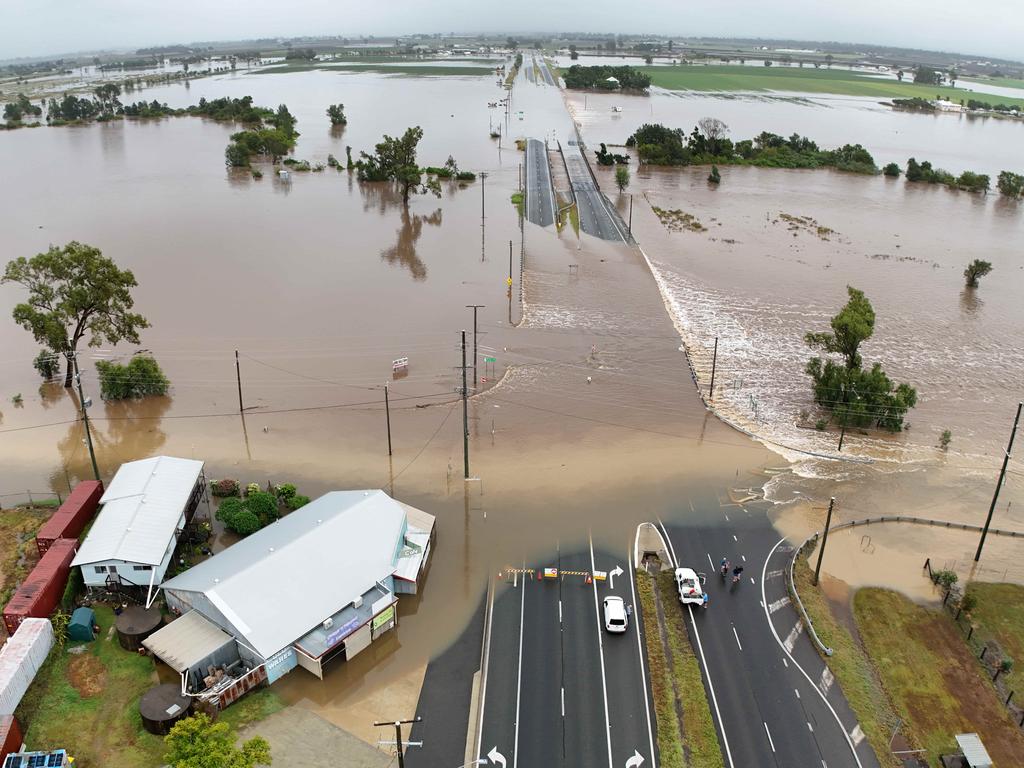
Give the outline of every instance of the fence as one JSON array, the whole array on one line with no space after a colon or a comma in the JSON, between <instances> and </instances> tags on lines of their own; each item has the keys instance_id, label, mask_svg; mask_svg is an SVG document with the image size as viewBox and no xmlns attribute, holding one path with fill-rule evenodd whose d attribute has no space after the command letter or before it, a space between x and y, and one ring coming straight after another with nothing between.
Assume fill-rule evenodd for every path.
<instances>
[{"instance_id":1,"label":"fence","mask_svg":"<svg viewBox=\"0 0 1024 768\"><path fill-rule=\"evenodd\" d=\"M63 496L60 492L48 491L40 491L24 490L26 491L0 494L0 509L8 509L22 505L33 505L40 504L45 506L58 506L63 503Z\"/></svg>"},{"instance_id":2,"label":"fence","mask_svg":"<svg viewBox=\"0 0 1024 768\"><path fill-rule=\"evenodd\" d=\"M929 557L922 566L935 586L941 586L945 591L942 602L943 608L963 635L965 643L987 674L1001 700L1018 726L1024 729L1024 709L1013 700L1015 692L1009 685L1003 674L1009 671L1014 662L1005 651L995 637L982 626L974 622L963 607L964 591L952 583L943 580L944 573L950 572L949 569L934 569Z\"/></svg>"},{"instance_id":3,"label":"fence","mask_svg":"<svg viewBox=\"0 0 1024 768\"><path fill-rule=\"evenodd\" d=\"M794 551L787 570L787 586L789 591L798 607L802 619L812 641L821 652L828 656L833 656L833 649L825 645L817 635L813 622L807 613L798 592L795 581L794 574L795 563L804 551L815 544L820 534L816 532L806 540Z\"/></svg>"}]
</instances>

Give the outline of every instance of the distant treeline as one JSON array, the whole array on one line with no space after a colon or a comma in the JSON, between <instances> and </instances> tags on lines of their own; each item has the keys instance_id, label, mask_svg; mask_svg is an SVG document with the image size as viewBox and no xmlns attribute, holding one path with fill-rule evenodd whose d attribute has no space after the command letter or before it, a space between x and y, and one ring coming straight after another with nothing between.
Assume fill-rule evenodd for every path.
<instances>
[{"instance_id":1,"label":"distant treeline","mask_svg":"<svg viewBox=\"0 0 1024 768\"><path fill-rule=\"evenodd\" d=\"M653 165L671 165L678 166L712 164L739 165L784 168L812 168L830 167L844 171L867 174L879 173L873 157L863 146L847 144L835 150L823 150L811 139L794 134L788 138L765 131L753 139L734 142L726 136L727 125L713 118L703 118L688 136L682 129L671 129L659 124L644 124L625 143L636 148L641 163Z\"/></svg>"},{"instance_id":2,"label":"distant treeline","mask_svg":"<svg viewBox=\"0 0 1024 768\"><path fill-rule=\"evenodd\" d=\"M1020 107L1001 103L991 103L974 99L970 99L966 101L962 100L959 103L969 111L993 111L1010 114L1016 114L1020 112ZM932 101L919 97L904 99L892 99L892 105L898 109L932 113L938 111L938 106Z\"/></svg>"},{"instance_id":3,"label":"distant treeline","mask_svg":"<svg viewBox=\"0 0 1024 768\"><path fill-rule=\"evenodd\" d=\"M562 74L567 88L586 90L604 90L608 91L620 89L627 90L646 91L651 83L650 76L629 66L587 66L573 65Z\"/></svg>"},{"instance_id":4,"label":"distant treeline","mask_svg":"<svg viewBox=\"0 0 1024 768\"><path fill-rule=\"evenodd\" d=\"M966 170L957 177L942 169L934 168L929 161L918 162L915 158L909 158L905 172L907 181L931 184L940 184L950 188L971 192L987 193L991 187L990 176ZM997 188L1003 196L1013 199L1020 199L1024 191L1024 175L1002 170L997 179ZM899 173L898 165L890 164L886 169L886 175L895 176Z\"/></svg>"}]
</instances>

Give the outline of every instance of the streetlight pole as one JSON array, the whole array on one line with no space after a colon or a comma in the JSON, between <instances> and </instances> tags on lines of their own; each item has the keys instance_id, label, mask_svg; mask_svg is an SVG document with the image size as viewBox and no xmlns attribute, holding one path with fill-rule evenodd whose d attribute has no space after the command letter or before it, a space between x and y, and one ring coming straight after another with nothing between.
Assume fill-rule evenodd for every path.
<instances>
[{"instance_id":1,"label":"streetlight pole","mask_svg":"<svg viewBox=\"0 0 1024 768\"><path fill-rule=\"evenodd\" d=\"M375 721L373 726L394 726L396 733L396 745L399 768L404 768L404 756L401 729L401 725L422 722L422 717L418 716L412 719L393 721Z\"/></svg>"},{"instance_id":2,"label":"streetlight pole","mask_svg":"<svg viewBox=\"0 0 1024 768\"><path fill-rule=\"evenodd\" d=\"M90 426L87 411L87 404L83 392L76 352L71 352L71 359L73 363L76 382L79 395L82 415L88 448L95 479L97 481L101 480L91 436Z\"/></svg>"},{"instance_id":3,"label":"streetlight pole","mask_svg":"<svg viewBox=\"0 0 1024 768\"><path fill-rule=\"evenodd\" d=\"M979 562L996 505L1000 490L1003 484L1014 441L1020 418L1023 403L1019 402L1013 426L1006 451L1005 452L998 482L994 492L991 504L983 530L976 554L974 558L975 562Z\"/></svg>"}]
</instances>

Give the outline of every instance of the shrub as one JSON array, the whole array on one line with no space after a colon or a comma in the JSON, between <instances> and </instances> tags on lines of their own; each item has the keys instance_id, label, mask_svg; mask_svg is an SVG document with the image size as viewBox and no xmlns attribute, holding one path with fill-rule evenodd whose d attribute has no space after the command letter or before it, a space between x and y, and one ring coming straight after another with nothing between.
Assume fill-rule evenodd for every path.
<instances>
[{"instance_id":1,"label":"shrub","mask_svg":"<svg viewBox=\"0 0 1024 768\"><path fill-rule=\"evenodd\" d=\"M971 613L977 605L978 600L975 594L968 592L961 599L959 608L966 613Z\"/></svg>"},{"instance_id":2,"label":"shrub","mask_svg":"<svg viewBox=\"0 0 1024 768\"><path fill-rule=\"evenodd\" d=\"M239 481L234 479L227 478L211 482L211 492L214 497L225 497L238 496L240 487Z\"/></svg>"},{"instance_id":3,"label":"shrub","mask_svg":"<svg viewBox=\"0 0 1024 768\"><path fill-rule=\"evenodd\" d=\"M475 181L476 177L476 174L470 171L460 171L456 173L455 178L459 181Z\"/></svg>"},{"instance_id":4,"label":"shrub","mask_svg":"<svg viewBox=\"0 0 1024 768\"><path fill-rule=\"evenodd\" d=\"M100 379L101 397L105 400L118 400L139 398L151 395L166 395L170 383L153 357L146 355L135 355L127 365L106 361L97 361L96 365Z\"/></svg>"},{"instance_id":5,"label":"shrub","mask_svg":"<svg viewBox=\"0 0 1024 768\"><path fill-rule=\"evenodd\" d=\"M295 496L297 492L297 489L295 485L290 483L286 483L273 486L279 500L286 500Z\"/></svg>"},{"instance_id":6,"label":"shrub","mask_svg":"<svg viewBox=\"0 0 1024 768\"><path fill-rule=\"evenodd\" d=\"M895 178L899 177L901 170L898 164L894 162L891 162L885 166L883 170L883 173L886 177Z\"/></svg>"},{"instance_id":7,"label":"shrub","mask_svg":"<svg viewBox=\"0 0 1024 768\"><path fill-rule=\"evenodd\" d=\"M243 537L250 535L259 530L262 526L260 520L255 513L247 509L243 508L233 515L230 520L225 521L226 527Z\"/></svg>"},{"instance_id":8,"label":"shrub","mask_svg":"<svg viewBox=\"0 0 1024 768\"><path fill-rule=\"evenodd\" d=\"M57 374L60 365L58 354L48 349L41 349L33 361L33 366L42 377L47 380L51 379Z\"/></svg>"},{"instance_id":9,"label":"shrub","mask_svg":"<svg viewBox=\"0 0 1024 768\"><path fill-rule=\"evenodd\" d=\"M815 424L815 429L819 431L824 431L827 425L826 420L822 419L818 419Z\"/></svg>"},{"instance_id":10,"label":"shrub","mask_svg":"<svg viewBox=\"0 0 1024 768\"><path fill-rule=\"evenodd\" d=\"M1024 191L1024 176L1007 171L1003 171L998 175L997 186L1002 195L1015 199L1020 197Z\"/></svg>"},{"instance_id":11,"label":"shrub","mask_svg":"<svg viewBox=\"0 0 1024 768\"><path fill-rule=\"evenodd\" d=\"M84 585L82 573L80 568L72 568L61 599L61 610L67 613L71 613L75 607L75 602Z\"/></svg>"},{"instance_id":12,"label":"shrub","mask_svg":"<svg viewBox=\"0 0 1024 768\"><path fill-rule=\"evenodd\" d=\"M239 512L243 509L243 501L237 497L232 497L226 499L220 503L215 514L215 518L223 522L228 525L230 520Z\"/></svg>"},{"instance_id":13,"label":"shrub","mask_svg":"<svg viewBox=\"0 0 1024 768\"><path fill-rule=\"evenodd\" d=\"M261 170L257 169L252 169L252 179L258 180L263 178L263 174Z\"/></svg>"},{"instance_id":14,"label":"shrub","mask_svg":"<svg viewBox=\"0 0 1024 768\"><path fill-rule=\"evenodd\" d=\"M958 580L958 575L953 570L941 570L934 572L933 577L935 583L940 585L949 591Z\"/></svg>"},{"instance_id":15,"label":"shrub","mask_svg":"<svg viewBox=\"0 0 1024 768\"><path fill-rule=\"evenodd\" d=\"M288 508L293 511L298 509L310 503L310 497L303 495L296 495L287 499L285 503Z\"/></svg>"},{"instance_id":16,"label":"shrub","mask_svg":"<svg viewBox=\"0 0 1024 768\"><path fill-rule=\"evenodd\" d=\"M946 429L941 433L940 440L940 446L943 450L947 450L951 442L952 438L952 433L950 429Z\"/></svg>"},{"instance_id":17,"label":"shrub","mask_svg":"<svg viewBox=\"0 0 1024 768\"><path fill-rule=\"evenodd\" d=\"M708 177L707 182L718 185L721 181L721 176L719 171L716 165L712 165L711 171Z\"/></svg>"},{"instance_id":18,"label":"shrub","mask_svg":"<svg viewBox=\"0 0 1024 768\"><path fill-rule=\"evenodd\" d=\"M255 482L251 482L246 485L245 490L245 494L247 497L253 494L261 491L261 486Z\"/></svg>"},{"instance_id":19,"label":"shrub","mask_svg":"<svg viewBox=\"0 0 1024 768\"><path fill-rule=\"evenodd\" d=\"M244 505L247 509L258 517L260 521L264 524L278 518L278 504L277 500L273 494L261 491L248 493Z\"/></svg>"}]
</instances>

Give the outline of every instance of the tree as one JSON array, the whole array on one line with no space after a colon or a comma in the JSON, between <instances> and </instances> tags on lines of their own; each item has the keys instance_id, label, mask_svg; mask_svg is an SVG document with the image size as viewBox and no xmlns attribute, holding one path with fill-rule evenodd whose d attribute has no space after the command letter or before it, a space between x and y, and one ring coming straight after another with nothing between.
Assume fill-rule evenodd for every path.
<instances>
[{"instance_id":1,"label":"tree","mask_svg":"<svg viewBox=\"0 0 1024 768\"><path fill-rule=\"evenodd\" d=\"M122 105L118 98L121 93L120 87L115 83L106 83L99 86L94 89L94 94L99 104L101 111L105 114L114 114Z\"/></svg>"},{"instance_id":2,"label":"tree","mask_svg":"<svg viewBox=\"0 0 1024 768\"><path fill-rule=\"evenodd\" d=\"M623 192L628 186L630 182L630 174L628 168L623 165L616 166L615 177L615 182L620 192Z\"/></svg>"},{"instance_id":3,"label":"tree","mask_svg":"<svg viewBox=\"0 0 1024 768\"><path fill-rule=\"evenodd\" d=\"M579 59L579 54L577 48L575 44L569 46L570 54L570 59L575 61Z\"/></svg>"},{"instance_id":4,"label":"tree","mask_svg":"<svg viewBox=\"0 0 1024 768\"><path fill-rule=\"evenodd\" d=\"M902 81L904 77L904 73L902 69L901 69L897 71L896 75L899 82L903 82Z\"/></svg>"},{"instance_id":5,"label":"tree","mask_svg":"<svg viewBox=\"0 0 1024 768\"><path fill-rule=\"evenodd\" d=\"M56 376L59 370L59 358L57 354L48 349L41 349L33 361L33 366L42 377L48 381Z\"/></svg>"},{"instance_id":6,"label":"tree","mask_svg":"<svg viewBox=\"0 0 1024 768\"><path fill-rule=\"evenodd\" d=\"M951 443L952 439L952 433L950 429L946 429L941 433L939 443L942 450L946 451Z\"/></svg>"},{"instance_id":7,"label":"tree","mask_svg":"<svg viewBox=\"0 0 1024 768\"><path fill-rule=\"evenodd\" d=\"M936 70L923 66L918 66L914 73L914 84L937 85L941 83L941 75Z\"/></svg>"},{"instance_id":8,"label":"tree","mask_svg":"<svg viewBox=\"0 0 1024 768\"><path fill-rule=\"evenodd\" d=\"M135 304L129 289L138 286L133 273L119 268L96 247L73 241L61 248L51 246L49 250L30 258L20 257L8 263L0 283L17 283L29 291L29 301L15 305L13 312L14 321L30 332L40 344L65 356L68 362L64 386L72 386L72 360L81 340L88 335L88 346L115 345L123 341L139 344L139 331L150 326L142 315L130 311Z\"/></svg>"},{"instance_id":9,"label":"tree","mask_svg":"<svg viewBox=\"0 0 1024 768\"><path fill-rule=\"evenodd\" d=\"M847 369L860 367L861 361L859 346L873 334L875 315L872 305L863 292L848 285L849 301L831 321L832 333L824 332L808 332L805 336L805 341L808 346L830 353L841 354Z\"/></svg>"},{"instance_id":10,"label":"tree","mask_svg":"<svg viewBox=\"0 0 1024 768\"><path fill-rule=\"evenodd\" d=\"M990 262L978 259L975 259L966 267L963 273L965 278L967 287L972 288L978 287L978 282L980 278L985 276L991 272L993 267Z\"/></svg>"},{"instance_id":11,"label":"tree","mask_svg":"<svg viewBox=\"0 0 1024 768\"><path fill-rule=\"evenodd\" d=\"M207 714L201 713L181 720L174 725L164 740L166 751L164 758L172 768L253 768L258 765L271 765L272 759L269 743L262 737L257 736L244 742L239 750L235 745L235 736L226 722L213 723Z\"/></svg>"},{"instance_id":12,"label":"tree","mask_svg":"<svg viewBox=\"0 0 1024 768\"><path fill-rule=\"evenodd\" d=\"M891 162L885 166L883 170L883 173L886 177L895 178L899 177L901 171L899 166L896 162Z\"/></svg>"},{"instance_id":13,"label":"tree","mask_svg":"<svg viewBox=\"0 0 1024 768\"><path fill-rule=\"evenodd\" d=\"M423 135L422 127L416 126L406 130L402 137L392 137L385 135L382 141L375 146L375 155L361 154L362 159L357 163L360 181L392 181L397 183L402 193L403 203L407 206L411 192L416 191L422 193L431 192L440 197L440 188L436 179L426 183L422 183L422 172L416 161L417 146Z\"/></svg>"},{"instance_id":14,"label":"tree","mask_svg":"<svg viewBox=\"0 0 1024 768\"><path fill-rule=\"evenodd\" d=\"M347 119L344 113L344 104L331 104L327 109L327 114L330 120L332 126L344 125L347 123Z\"/></svg>"},{"instance_id":15,"label":"tree","mask_svg":"<svg viewBox=\"0 0 1024 768\"><path fill-rule=\"evenodd\" d=\"M709 175L707 180L709 183L717 185L721 182L721 176L719 171L718 166L713 164Z\"/></svg>"},{"instance_id":16,"label":"tree","mask_svg":"<svg viewBox=\"0 0 1024 768\"><path fill-rule=\"evenodd\" d=\"M716 118L708 117L704 117L699 120L697 124L697 129L704 138L706 142L707 151L712 155L719 155L722 142L728 131L728 126L722 121Z\"/></svg>"},{"instance_id":17,"label":"tree","mask_svg":"<svg viewBox=\"0 0 1024 768\"><path fill-rule=\"evenodd\" d=\"M1024 192L1024 175L1021 175L1007 171L1001 171L997 180L997 187L1002 195L1014 199L1020 198Z\"/></svg>"},{"instance_id":18,"label":"tree","mask_svg":"<svg viewBox=\"0 0 1024 768\"><path fill-rule=\"evenodd\" d=\"M166 395L170 383L153 357L144 355L134 355L129 363L124 365L110 361L97 361L96 366L100 377L101 397L105 400L114 400L135 399L151 395Z\"/></svg>"},{"instance_id":19,"label":"tree","mask_svg":"<svg viewBox=\"0 0 1024 768\"><path fill-rule=\"evenodd\" d=\"M826 65L830 68L834 60L834 56L831 54L827 54L825 57Z\"/></svg>"},{"instance_id":20,"label":"tree","mask_svg":"<svg viewBox=\"0 0 1024 768\"><path fill-rule=\"evenodd\" d=\"M650 55L646 55L644 61L645 59L645 64L649 66L653 64L653 57Z\"/></svg>"}]
</instances>

